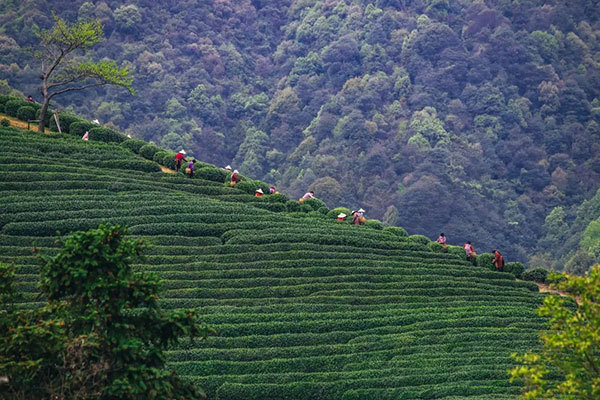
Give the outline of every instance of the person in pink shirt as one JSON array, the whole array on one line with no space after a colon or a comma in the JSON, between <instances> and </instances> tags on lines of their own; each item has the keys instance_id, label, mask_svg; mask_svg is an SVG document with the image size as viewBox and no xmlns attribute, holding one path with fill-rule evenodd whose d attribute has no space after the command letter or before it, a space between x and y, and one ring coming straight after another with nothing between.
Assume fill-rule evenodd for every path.
<instances>
[{"instance_id":1,"label":"person in pink shirt","mask_svg":"<svg viewBox=\"0 0 600 400\"><path fill-rule=\"evenodd\" d=\"M463 245L464 250L465 248L466 256L466 260L468 261L472 261L472 258L473 260L475 254L474 249L470 241L469 241Z\"/></svg>"},{"instance_id":2,"label":"person in pink shirt","mask_svg":"<svg viewBox=\"0 0 600 400\"><path fill-rule=\"evenodd\" d=\"M314 198L314 191L310 191L306 193L299 199L300 203L307 199L311 199Z\"/></svg>"},{"instance_id":3,"label":"person in pink shirt","mask_svg":"<svg viewBox=\"0 0 600 400\"><path fill-rule=\"evenodd\" d=\"M436 242L441 244L443 247L443 252L446 253L447 253L447 238L446 238L444 233L441 233Z\"/></svg>"},{"instance_id":4,"label":"person in pink shirt","mask_svg":"<svg viewBox=\"0 0 600 400\"><path fill-rule=\"evenodd\" d=\"M82 135L82 140L87 141L89 140L89 133L87 130L83 136Z\"/></svg>"}]
</instances>

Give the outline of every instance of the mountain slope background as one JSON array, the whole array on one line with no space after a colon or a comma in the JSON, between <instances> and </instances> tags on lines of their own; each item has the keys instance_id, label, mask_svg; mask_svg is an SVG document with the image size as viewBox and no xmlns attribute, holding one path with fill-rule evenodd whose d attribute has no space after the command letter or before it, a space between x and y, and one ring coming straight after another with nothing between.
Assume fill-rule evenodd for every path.
<instances>
[{"instance_id":1,"label":"mountain slope background","mask_svg":"<svg viewBox=\"0 0 600 400\"><path fill-rule=\"evenodd\" d=\"M509 259L556 265L575 255L585 228L576 221L595 221L598 216L580 219L580 212L596 192L600 178L600 25L598 21L600 10L596 1L450 1L446 0L332 1L162 1L11 1L0 4L0 76L23 93L35 93L39 71L25 50L37 42L35 32L52 24L51 11L68 20L101 18L107 39L90 57L108 57L129 65L134 72L137 95L132 97L110 88L59 98L60 104L74 104L75 111L171 149L186 148L202 160L220 165L232 163L245 174L272 182L291 196L298 196L311 187L330 206L365 207L369 216L404 226L411 233L434 237L443 230L453 244L472 239L477 250L502 249ZM593 258L580 257L573 262L573 270L589 264Z\"/></svg>"}]
</instances>

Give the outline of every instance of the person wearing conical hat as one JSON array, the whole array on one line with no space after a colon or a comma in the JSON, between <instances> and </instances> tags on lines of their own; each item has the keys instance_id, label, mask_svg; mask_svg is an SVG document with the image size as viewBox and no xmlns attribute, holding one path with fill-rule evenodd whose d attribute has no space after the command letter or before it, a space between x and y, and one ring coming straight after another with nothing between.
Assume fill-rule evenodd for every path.
<instances>
[{"instance_id":1,"label":"person wearing conical hat","mask_svg":"<svg viewBox=\"0 0 600 400\"><path fill-rule=\"evenodd\" d=\"M361 224L360 217L359 213L355 211L353 214L353 221L352 219L353 224L358 226L359 225Z\"/></svg>"},{"instance_id":2,"label":"person wearing conical hat","mask_svg":"<svg viewBox=\"0 0 600 400\"><path fill-rule=\"evenodd\" d=\"M361 208L356 212L356 214L358 217L360 223L362 223L366 222L366 218L364 216L365 210Z\"/></svg>"},{"instance_id":3,"label":"person wearing conical hat","mask_svg":"<svg viewBox=\"0 0 600 400\"><path fill-rule=\"evenodd\" d=\"M221 169L227 172L231 172L232 168L230 165L225 166L227 167L221 168Z\"/></svg>"},{"instance_id":4,"label":"person wearing conical hat","mask_svg":"<svg viewBox=\"0 0 600 400\"><path fill-rule=\"evenodd\" d=\"M238 176L239 172L238 170L234 170L230 178L230 186L233 187L240 181L241 181L241 178Z\"/></svg>"},{"instance_id":5,"label":"person wearing conical hat","mask_svg":"<svg viewBox=\"0 0 600 400\"><path fill-rule=\"evenodd\" d=\"M177 153L175 157L176 167L176 171L180 171L179 170L181 167L183 161L186 161L187 163L187 159L185 157L186 152L182 149Z\"/></svg>"},{"instance_id":6,"label":"person wearing conical hat","mask_svg":"<svg viewBox=\"0 0 600 400\"><path fill-rule=\"evenodd\" d=\"M264 195L264 193L262 189L260 188L255 191L255 197L263 197Z\"/></svg>"},{"instance_id":7,"label":"person wearing conical hat","mask_svg":"<svg viewBox=\"0 0 600 400\"><path fill-rule=\"evenodd\" d=\"M89 133L87 130L83 136L82 135L82 140L87 141L89 140Z\"/></svg>"},{"instance_id":8,"label":"person wearing conical hat","mask_svg":"<svg viewBox=\"0 0 600 400\"><path fill-rule=\"evenodd\" d=\"M339 213L337 217L337 221L346 221L346 216L347 218L346 214L342 213Z\"/></svg>"}]
</instances>

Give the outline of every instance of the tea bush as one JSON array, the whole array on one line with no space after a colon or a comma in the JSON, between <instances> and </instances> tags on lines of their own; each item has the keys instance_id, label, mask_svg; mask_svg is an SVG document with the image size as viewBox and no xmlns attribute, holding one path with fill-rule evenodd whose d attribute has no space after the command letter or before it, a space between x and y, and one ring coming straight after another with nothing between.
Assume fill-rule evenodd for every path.
<instances>
[{"instance_id":1,"label":"tea bush","mask_svg":"<svg viewBox=\"0 0 600 400\"><path fill-rule=\"evenodd\" d=\"M364 224L366 227L378 230L383 230L384 228L384 226L382 222L378 220L372 219L368 219Z\"/></svg>"},{"instance_id":2,"label":"tea bush","mask_svg":"<svg viewBox=\"0 0 600 400\"><path fill-rule=\"evenodd\" d=\"M419 243L425 245L425 246L429 245L430 241L426 236L422 235L412 235L408 237L408 240L415 243Z\"/></svg>"},{"instance_id":3,"label":"tea bush","mask_svg":"<svg viewBox=\"0 0 600 400\"><path fill-rule=\"evenodd\" d=\"M2 118L0 121L0 126L7 127L11 126L10 125L10 120L6 119L7 118Z\"/></svg>"},{"instance_id":4,"label":"tea bush","mask_svg":"<svg viewBox=\"0 0 600 400\"><path fill-rule=\"evenodd\" d=\"M140 150L143 146L147 145L147 142L144 141L139 139L127 139L121 143L122 146L129 149L134 152L134 153L139 154Z\"/></svg>"},{"instance_id":5,"label":"tea bush","mask_svg":"<svg viewBox=\"0 0 600 400\"><path fill-rule=\"evenodd\" d=\"M9 100L5 103L4 108L4 113L14 118L18 118L18 110L22 107L26 107L30 105L30 103L24 100Z\"/></svg>"},{"instance_id":6,"label":"tea bush","mask_svg":"<svg viewBox=\"0 0 600 400\"><path fill-rule=\"evenodd\" d=\"M75 122L85 122L83 119L74 114L63 112L59 113L59 122L63 133L70 133L70 125ZM55 120L53 116L49 122L49 126L50 130L58 132L58 128Z\"/></svg>"},{"instance_id":7,"label":"tea bush","mask_svg":"<svg viewBox=\"0 0 600 400\"><path fill-rule=\"evenodd\" d=\"M405 238L409 236L408 235L405 229L401 227L384 227L383 231L392 233L395 235L401 238Z\"/></svg>"},{"instance_id":8,"label":"tea bush","mask_svg":"<svg viewBox=\"0 0 600 400\"><path fill-rule=\"evenodd\" d=\"M331 218L336 219L339 214L342 213L346 214L347 218L350 219L352 218L350 214L351 210L347 208L343 207L337 207L328 211L327 216L327 217Z\"/></svg>"},{"instance_id":9,"label":"tea bush","mask_svg":"<svg viewBox=\"0 0 600 400\"><path fill-rule=\"evenodd\" d=\"M81 137L82 136L87 132L97 127L97 125L91 123L86 121L73 121L69 127L69 133L73 135Z\"/></svg>"},{"instance_id":10,"label":"tea bush","mask_svg":"<svg viewBox=\"0 0 600 400\"><path fill-rule=\"evenodd\" d=\"M478 254L477 257L477 264L479 267L488 269L495 270L495 267L493 263L494 256L490 253L484 253L482 254Z\"/></svg>"},{"instance_id":11,"label":"tea bush","mask_svg":"<svg viewBox=\"0 0 600 400\"><path fill-rule=\"evenodd\" d=\"M23 121L28 121L36 119L36 109L30 106L21 106L17 111L17 118Z\"/></svg>"},{"instance_id":12,"label":"tea bush","mask_svg":"<svg viewBox=\"0 0 600 400\"><path fill-rule=\"evenodd\" d=\"M149 160L153 160L154 154L162 150L156 146L152 144L144 144L139 150L139 155Z\"/></svg>"},{"instance_id":13,"label":"tea bush","mask_svg":"<svg viewBox=\"0 0 600 400\"><path fill-rule=\"evenodd\" d=\"M541 268L537 268L533 269L525 270L521 275L521 279L522 279L526 281L530 281L542 283L545 283L549 272L545 269Z\"/></svg>"},{"instance_id":14,"label":"tea bush","mask_svg":"<svg viewBox=\"0 0 600 400\"><path fill-rule=\"evenodd\" d=\"M321 200L317 198L308 198L310 199L306 199L302 202L302 206L307 206L303 208L307 210L307 212L312 211L318 211L320 208L325 207L326 209L326 204Z\"/></svg>"},{"instance_id":15,"label":"tea bush","mask_svg":"<svg viewBox=\"0 0 600 400\"><path fill-rule=\"evenodd\" d=\"M467 264L463 248L449 245L449 255L438 252L441 246L420 235L409 237L401 227L381 227L377 220L360 226L334 221L340 209L328 210L316 200L301 204L282 195L253 196L257 186L268 192L266 183L247 179L240 187L230 188L225 171L199 162L195 179L188 179L181 174L162 174L157 166L173 160L174 154L153 146L152 161L133 154L149 144L129 139L119 145L94 141L86 143L67 135L22 135L11 128L0 130L0 261L16 265L20 307L37 308L39 260L30 250L34 246L47 255L56 253L55 233L98 226L99 222L127 224L130 235L151 243L135 270L157 273L162 279L161 306L170 309L195 307L220 335L202 343L185 342L172 346L168 354L170 366L204 388L209 398L236 399L392 399L515 398L520 388L507 381L506 370L513 364L509 354L539 347L537 336L545 321L534 312L543 299L535 283L514 280L519 265L507 263L505 273ZM18 156L24 145L29 149L25 157Z\"/></svg>"},{"instance_id":16,"label":"tea bush","mask_svg":"<svg viewBox=\"0 0 600 400\"><path fill-rule=\"evenodd\" d=\"M224 182L228 175L227 171L222 170L218 168L212 167L203 167L196 169L196 173L198 177L203 179L215 182Z\"/></svg>"},{"instance_id":17,"label":"tea bush","mask_svg":"<svg viewBox=\"0 0 600 400\"><path fill-rule=\"evenodd\" d=\"M521 278L522 275L524 271L524 266L519 262L509 262L505 263L503 271L511 273L517 278Z\"/></svg>"}]
</instances>

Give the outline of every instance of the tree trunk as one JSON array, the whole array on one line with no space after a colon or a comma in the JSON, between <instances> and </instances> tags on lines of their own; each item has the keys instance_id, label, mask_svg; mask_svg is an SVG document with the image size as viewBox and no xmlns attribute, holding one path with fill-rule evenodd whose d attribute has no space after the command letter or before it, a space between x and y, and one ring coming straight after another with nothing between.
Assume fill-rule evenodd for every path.
<instances>
[{"instance_id":1,"label":"tree trunk","mask_svg":"<svg viewBox=\"0 0 600 400\"><path fill-rule=\"evenodd\" d=\"M45 121L48 108L49 104L49 100L45 95L43 101L40 111L38 129L38 131L43 133L45 130Z\"/></svg>"}]
</instances>

